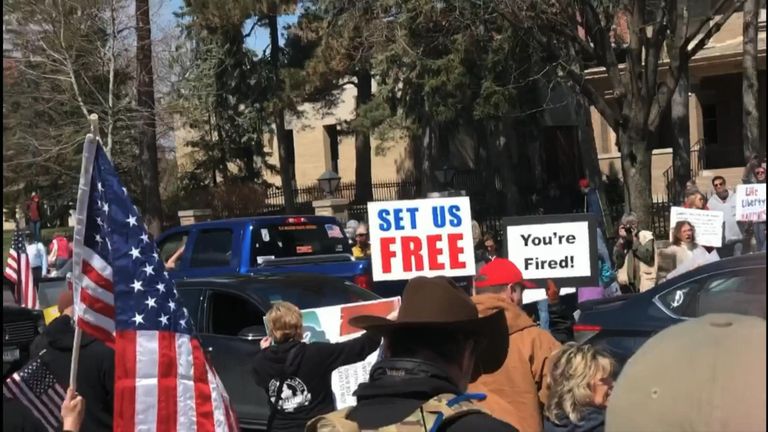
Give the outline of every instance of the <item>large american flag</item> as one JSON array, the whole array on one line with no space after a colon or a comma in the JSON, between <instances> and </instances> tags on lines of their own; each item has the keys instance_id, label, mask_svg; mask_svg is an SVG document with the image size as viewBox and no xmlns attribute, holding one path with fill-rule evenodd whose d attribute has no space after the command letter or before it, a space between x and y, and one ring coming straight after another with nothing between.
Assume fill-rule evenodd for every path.
<instances>
[{"instance_id":1,"label":"large american flag","mask_svg":"<svg viewBox=\"0 0 768 432\"><path fill-rule=\"evenodd\" d=\"M3 393L5 397L18 400L27 407L34 416L38 418L48 431L55 432L61 429L60 409L65 397L65 392L60 385L56 382L55 378L39 357L38 357L6 380L3 385ZM9 412L4 415L14 415Z\"/></svg>"},{"instance_id":2,"label":"large american flag","mask_svg":"<svg viewBox=\"0 0 768 432\"><path fill-rule=\"evenodd\" d=\"M156 430L161 431L224 431L237 430L236 420L229 403L228 397L215 372L207 360L199 341L192 333L193 323L164 267L156 246L100 144L89 135L85 144L76 215L73 280L75 295L79 300L76 305L77 324L83 330L115 348L115 386L114 431Z\"/></svg>"},{"instance_id":3,"label":"large american flag","mask_svg":"<svg viewBox=\"0 0 768 432\"><path fill-rule=\"evenodd\" d=\"M29 308L39 309L39 305L37 292L34 286L34 280L22 232L16 229L13 236L12 244L7 261L4 276L16 286L14 294L16 300L19 305Z\"/></svg>"}]
</instances>

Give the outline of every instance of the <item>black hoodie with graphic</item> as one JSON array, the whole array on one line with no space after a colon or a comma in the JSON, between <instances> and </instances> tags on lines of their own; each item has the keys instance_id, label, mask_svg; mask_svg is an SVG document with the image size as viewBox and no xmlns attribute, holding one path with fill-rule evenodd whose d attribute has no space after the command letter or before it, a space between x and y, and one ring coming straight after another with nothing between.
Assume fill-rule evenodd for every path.
<instances>
[{"instance_id":1,"label":"black hoodie with graphic","mask_svg":"<svg viewBox=\"0 0 768 432\"><path fill-rule=\"evenodd\" d=\"M86 401L85 414L81 430L89 432L94 431L112 432L113 428L114 362L114 351L102 342L84 333L81 338L79 364L77 378L77 391ZM67 315L62 315L53 320L34 343L33 353L40 352L47 366L57 381L65 390L68 386L74 338L74 326L72 318Z\"/></svg>"},{"instance_id":2,"label":"black hoodie with graphic","mask_svg":"<svg viewBox=\"0 0 768 432\"><path fill-rule=\"evenodd\" d=\"M306 344L301 342L291 341L275 345L259 352L254 359L253 368L257 384L265 390L271 400L274 401L281 376L288 370L296 371L287 377L281 391L282 395L271 431L282 432L304 431L305 426L312 418L335 411L335 404L331 383L331 373L339 367L363 361L379 347L381 339L365 332L362 336L340 343L330 343L318 342ZM291 350L297 350L290 365L286 364Z\"/></svg>"}]
</instances>

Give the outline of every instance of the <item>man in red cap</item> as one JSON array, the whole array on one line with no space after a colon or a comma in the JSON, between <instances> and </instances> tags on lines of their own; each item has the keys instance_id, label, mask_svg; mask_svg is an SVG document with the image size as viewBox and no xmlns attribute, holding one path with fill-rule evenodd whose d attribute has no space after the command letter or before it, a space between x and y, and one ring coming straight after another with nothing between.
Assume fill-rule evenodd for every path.
<instances>
[{"instance_id":1,"label":"man in red cap","mask_svg":"<svg viewBox=\"0 0 768 432\"><path fill-rule=\"evenodd\" d=\"M493 373L483 375L474 383L470 385L470 391L488 393L487 401L481 403L492 415L515 426L522 432L542 431L541 406L546 400L547 365L550 355L560 347L560 343L548 332L538 327L522 309L522 293L525 287L531 288L533 285L523 280L521 272L516 265L507 259L497 258L482 268L475 279L475 294L473 300L481 316L486 316L500 310L504 311L508 326L509 348L506 360L501 368Z\"/></svg>"}]
</instances>

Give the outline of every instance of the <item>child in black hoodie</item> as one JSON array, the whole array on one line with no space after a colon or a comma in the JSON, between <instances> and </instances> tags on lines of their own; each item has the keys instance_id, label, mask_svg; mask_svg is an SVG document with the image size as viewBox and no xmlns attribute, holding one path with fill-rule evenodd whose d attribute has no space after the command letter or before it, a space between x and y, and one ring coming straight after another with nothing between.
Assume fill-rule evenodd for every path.
<instances>
[{"instance_id":1,"label":"child in black hoodie","mask_svg":"<svg viewBox=\"0 0 768 432\"><path fill-rule=\"evenodd\" d=\"M307 344L303 342L303 324L300 310L289 302L279 302L274 304L266 316L269 337L262 340L261 345L262 349L254 359L254 371L257 384L265 390L272 406L267 430L278 432L304 431L305 426L312 418L334 411L335 406L331 383L331 373L339 367L363 361L378 348L381 342L380 337L365 333L361 336L351 340L339 343L316 342Z\"/></svg>"}]
</instances>

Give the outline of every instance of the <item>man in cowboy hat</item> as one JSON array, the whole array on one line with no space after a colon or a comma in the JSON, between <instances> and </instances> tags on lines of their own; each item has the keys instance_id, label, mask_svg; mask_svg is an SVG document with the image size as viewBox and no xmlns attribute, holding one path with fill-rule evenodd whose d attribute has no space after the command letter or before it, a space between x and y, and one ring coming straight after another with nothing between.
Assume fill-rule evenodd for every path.
<instances>
[{"instance_id":1,"label":"man in cowboy hat","mask_svg":"<svg viewBox=\"0 0 768 432\"><path fill-rule=\"evenodd\" d=\"M542 421L541 404L545 403L548 362L550 355L560 347L560 343L548 332L536 326L521 307L523 288L533 288L533 284L523 280L521 272L516 265L506 259L498 258L482 268L475 280L475 295L472 299L476 305L481 316L495 315L503 311L507 324L509 350L503 366L496 371L483 376L470 386L471 391L491 393L490 397L481 403L491 414L518 427L521 432L542 431ZM551 282L547 292L558 289Z\"/></svg>"},{"instance_id":2,"label":"man in cowboy hat","mask_svg":"<svg viewBox=\"0 0 768 432\"><path fill-rule=\"evenodd\" d=\"M484 396L466 394L468 384L484 373L494 372L502 365L507 354L508 343L505 319L502 311L481 318L470 298L451 280L443 277L417 277L407 283L397 318L393 320L376 316L358 316L350 320L350 325L384 336L383 359L375 364L370 373L369 382L361 384L355 393L358 405L313 420L307 427L307 431L366 430L392 426L394 431L401 427L422 430L431 430L444 421L441 430L448 432L476 432L517 431L514 427L492 417L478 408L472 401Z\"/></svg>"}]
</instances>

